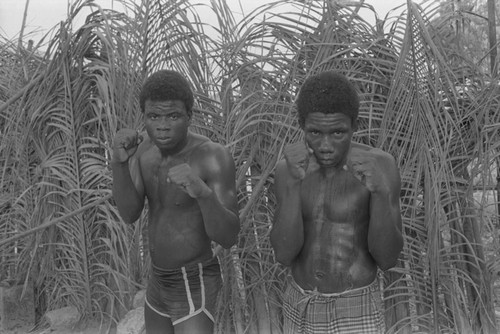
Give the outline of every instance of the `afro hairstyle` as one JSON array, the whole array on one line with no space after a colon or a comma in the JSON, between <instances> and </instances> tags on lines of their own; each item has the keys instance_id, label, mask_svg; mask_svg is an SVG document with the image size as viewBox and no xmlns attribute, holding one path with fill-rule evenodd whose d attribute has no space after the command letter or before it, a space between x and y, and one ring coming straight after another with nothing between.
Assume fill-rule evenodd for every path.
<instances>
[{"instance_id":1,"label":"afro hairstyle","mask_svg":"<svg viewBox=\"0 0 500 334\"><path fill-rule=\"evenodd\" d=\"M147 100L156 101L179 100L183 102L188 113L191 114L194 102L194 97L189 83L186 78L176 71L170 70L160 70L149 76L145 81L142 87L139 97L141 110L144 114L145 108L145 104Z\"/></svg>"},{"instance_id":2,"label":"afro hairstyle","mask_svg":"<svg viewBox=\"0 0 500 334\"><path fill-rule=\"evenodd\" d=\"M299 125L303 128L307 114L317 112L326 114L335 113L342 113L350 117L353 122L358 118L359 103L359 99L357 91L351 82L341 73L334 71L325 71L308 77L303 84L299 92L296 103Z\"/></svg>"}]
</instances>

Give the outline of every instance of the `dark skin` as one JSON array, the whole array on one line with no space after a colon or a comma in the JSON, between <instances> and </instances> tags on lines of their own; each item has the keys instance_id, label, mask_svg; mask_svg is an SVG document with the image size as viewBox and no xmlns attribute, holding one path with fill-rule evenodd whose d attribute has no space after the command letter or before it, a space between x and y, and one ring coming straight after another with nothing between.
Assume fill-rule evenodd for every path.
<instances>
[{"instance_id":1,"label":"dark skin","mask_svg":"<svg viewBox=\"0 0 500 334\"><path fill-rule=\"evenodd\" d=\"M146 197L149 205L149 240L151 257L154 265L163 269L171 269L205 261L213 256L212 241L216 242L225 248L229 248L236 243L239 227L235 181L235 168L233 158L223 146L212 142L207 138L188 131L192 114L187 111L183 102L178 100L156 101L146 100L144 114L146 134L141 135L135 130L123 129L116 134L113 145L113 155L111 164L113 172L113 193L119 212L125 222L131 223L138 219L143 209ZM157 333L213 333L213 323L203 312L173 327L170 319L160 316L146 305L145 310L146 330L148 334Z\"/></svg>"},{"instance_id":2,"label":"dark skin","mask_svg":"<svg viewBox=\"0 0 500 334\"><path fill-rule=\"evenodd\" d=\"M382 150L351 142L357 123L344 113L327 114L316 112L307 115L304 124L305 143L296 143L286 147L283 160L277 166L275 182L278 205L271 234L271 241L278 261L291 268L292 274L298 285L307 290L316 290L323 293L336 293L368 285L375 280L377 269L387 270L395 265L403 244L401 229L401 217L399 203L400 177L393 157Z\"/></svg>"}]
</instances>

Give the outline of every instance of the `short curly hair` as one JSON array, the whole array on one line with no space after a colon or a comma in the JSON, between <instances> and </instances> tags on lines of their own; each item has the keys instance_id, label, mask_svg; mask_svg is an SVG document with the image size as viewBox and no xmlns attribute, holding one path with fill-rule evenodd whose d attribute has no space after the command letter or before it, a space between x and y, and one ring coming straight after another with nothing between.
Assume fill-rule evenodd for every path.
<instances>
[{"instance_id":1,"label":"short curly hair","mask_svg":"<svg viewBox=\"0 0 500 334\"><path fill-rule=\"evenodd\" d=\"M194 102L194 96L189 83L185 77L178 72L171 70L160 70L150 75L145 81L142 87L139 97L141 110L144 114L145 108L145 104L147 100L156 101L179 100L183 102L188 113L191 114Z\"/></svg>"},{"instance_id":2,"label":"short curly hair","mask_svg":"<svg viewBox=\"0 0 500 334\"><path fill-rule=\"evenodd\" d=\"M334 71L325 71L307 78L300 89L296 102L299 125L303 127L308 113L319 112L327 114L334 113L342 113L350 117L353 122L358 118L359 102L359 96L353 84L341 73Z\"/></svg>"}]
</instances>

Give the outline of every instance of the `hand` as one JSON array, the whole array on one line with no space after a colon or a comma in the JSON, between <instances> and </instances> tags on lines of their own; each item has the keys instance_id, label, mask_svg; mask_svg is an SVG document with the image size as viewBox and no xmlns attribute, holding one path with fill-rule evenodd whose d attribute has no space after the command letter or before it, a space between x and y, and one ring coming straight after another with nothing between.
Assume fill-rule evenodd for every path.
<instances>
[{"instance_id":1,"label":"hand","mask_svg":"<svg viewBox=\"0 0 500 334\"><path fill-rule=\"evenodd\" d=\"M186 163L182 163L173 167L169 169L168 174L168 181L173 183L177 185L183 189L187 194L193 198L196 198L208 196L212 191L204 181L197 175L193 171L190 166Z\"/></svg>"},{"instance_id":2,"label":"hand","mask_svg":"<svg viewBox=\"0 0 500 334\"><path fill-rule=\"evenodd\" d=\"M139 144L143 141L143 137L137 130L127 129L120 129L116 134L113 141L113 145L112 160L116 162L123 163L127 162L132 155L135 154Z\"/></svg>"},{"instance_id":3,"label":"hand","mask_svg":"<svg viewBox=\"0 0 500 334\"><path fill-rule=\"evenodd\" d=\"M393 157L389 154L381 150L376 148L368 150L353 148L350 153L348 159L347 167L357 179L365 185L369 191L373 193L377 192L382 193L386 192L391 192L397 184L399 177L398 171Z\"/></svg>"},{"instance_id":4,"label":"hand","mask_svg":"<svg viewBox=\"0 0 500 334\"><path fill-rule=\"evenodd\" d=\"M305 143L301 142L296 142L298 143L291 144L285 147L284 154L288 169L290 174L295 178L300 180L304 179L312 155L312 151Z\"/></svg>"}]
</instances>

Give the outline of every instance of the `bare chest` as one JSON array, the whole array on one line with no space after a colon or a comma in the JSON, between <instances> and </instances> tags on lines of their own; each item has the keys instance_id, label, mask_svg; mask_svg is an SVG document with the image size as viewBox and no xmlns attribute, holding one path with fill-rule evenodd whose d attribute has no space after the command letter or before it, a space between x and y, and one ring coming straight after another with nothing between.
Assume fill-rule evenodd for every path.
<instances>
[{"instance_id":1,"label":"bare chest","mask_svg":"<svg viewBox=\"0 0 500 334\"><path fill-rule=\"evenodd\" d=\"M196 201L188 195L184 189L170 180L169 175L169 170L174 167L179 165L186 164L186 168L190 169L192 173L199 174L199 170L196 166L196 162L191 160L187 154L179 157L170 157L167 159L157 159L146 162L141 166L146 195L151 209L154 211L158 210L181 211L186 209L196 204Z\"/></svg>"},{"instance_id":2,"label":"bare chest","mask_svg":"<svg viewBox=\"0 0 500 334\"><path fill-rule=\"evenodd\" d=\"M311 175L308 179L304 180L301 191L301 200L303 217L305 222L310 221L326 221L331 223L346 224L367 221L369 216L370 194L368 190L353 176L347 173L345 173L337 177L326 178L315 175Z\"/></svg>"}]
</instances>

